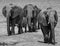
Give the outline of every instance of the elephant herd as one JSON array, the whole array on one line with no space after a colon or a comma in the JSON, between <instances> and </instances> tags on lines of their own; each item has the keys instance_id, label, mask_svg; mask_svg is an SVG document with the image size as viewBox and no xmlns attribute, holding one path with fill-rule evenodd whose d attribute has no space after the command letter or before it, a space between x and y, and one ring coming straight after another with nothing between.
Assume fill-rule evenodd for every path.
<instances>
[{"instance_id":1,"label":"elephant herd","mask_svg":"<svg viewBox=\"0 0 60 46\"><path fill-rule=\"evenodd\" d=\"M30 4L25 5L24 8L22 8L19 6L17 6L13 4L9 4L9 5L3 7L2 12L3 16L6 17L7 21L7 31L8 35L14 35L15 33L14 29L16 25L18 28L18 34L24 33L23 32L22 28L24 27L25 28L25 32L27 32L26 28L27 28L28 25L29 32L35 32L37 30L36 27L36 23L38 23L38 28L41 28L44 38L44 42L46 43L50 43L55 44L55 31L54 30L57 24L58 20L58 18L57 11L53 9L50 7L49 6L46 10L42 11L44 10L38 8L36 5Z\"/></svg>"}]
</instances>

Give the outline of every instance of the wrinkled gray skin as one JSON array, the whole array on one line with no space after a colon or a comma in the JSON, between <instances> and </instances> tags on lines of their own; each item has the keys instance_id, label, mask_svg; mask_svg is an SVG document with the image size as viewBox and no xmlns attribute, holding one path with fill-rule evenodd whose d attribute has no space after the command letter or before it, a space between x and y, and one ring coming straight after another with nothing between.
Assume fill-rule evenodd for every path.
<instances>
[{"instance_id":1,"label":"wrinkled gray skin","mask_svg":"<svg viewBox=\"0 0 60 46\"><path fill-rule=\"evenodd\" d=\"M47 9L47 10L39 13L37 19L38 19L38 23L41 25L41 29L44 37L44 42L47 43L51 43L55 44L55 31L54 30L57 24L58 20L58 18L57 11L52 9ZM50 36L49 34L50 32Z\"/></svg>"},{"instance_id":2,"label":"wrinkled gray skin","mask_svg":"<svg viewBox=\"0 0 60 46\"><path fill-rule=\"evenodd\" d=\"M4 6L2 10L3 17L4 15L7 19L7 31L8 35L15 34L14 27L17 26L18 28L18 32L19 34L22 33L22 29L21 24L23 17L23 9L20 7L16 6L12 4L13 5L9 4L8 6ZM11 31L10 29L11 26Z\"/></svg>"},{"instance_id":3,"label":"wrinkled gray skin","mask_svg":"<svg viewBox=\"0 0 60 46\"><path fill-rule=\"evenodd\" d=\"M33 31L35 31L36 24L37 20L37 17L36 17L41 10L37 8L39 7L35 6L31 5L33 4L27 4L29 5L25 5L23 9L24 11L24 15L26 16L28 25L29 31L31 32L33 28Z\"/></svg>"}]
</instances>

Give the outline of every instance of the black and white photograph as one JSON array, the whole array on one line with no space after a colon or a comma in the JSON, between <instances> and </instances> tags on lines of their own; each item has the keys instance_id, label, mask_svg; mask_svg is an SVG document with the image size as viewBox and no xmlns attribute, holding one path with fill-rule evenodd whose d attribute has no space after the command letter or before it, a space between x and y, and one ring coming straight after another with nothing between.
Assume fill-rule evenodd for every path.
<instances>
[{"instance_id":1,"label":"black and white photograph","mask_svg":"<svg viewBox=\"0 0 60 46\"><path fill-rule=\"evenodd\" d=\"M60 15L60 0L0 0L0 46L60 46L60 17L59 19Z\"/></svg>"}]
</instances>

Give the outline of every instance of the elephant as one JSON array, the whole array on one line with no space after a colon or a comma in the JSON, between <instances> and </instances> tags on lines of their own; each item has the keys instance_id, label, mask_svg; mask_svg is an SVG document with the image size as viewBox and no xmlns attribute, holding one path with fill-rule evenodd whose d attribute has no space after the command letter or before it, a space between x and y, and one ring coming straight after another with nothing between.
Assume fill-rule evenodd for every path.
<instances>
[{"instance_id":1,"label":"elephant","mask_svg":"<svg viewBox=\"0 0 60 46\"><path fill-rule=\"evenodd\" d=\"M33 31L31 30L36 31L32 29L35 29L33 28L37 26L35 26L36 24L36 19L37 21L36 17L40 11L40 9L37 9L39 8L35 5L31 4L26 4L28 5L25 5L23 9L24 11L24 15L26 16L28 24L29 32L31 32Z\"/></svg>"},{"instance_id":2,"label":"elephant","mask_svg":"<svg viewBox=\"0 0 60 46\"><path fill-rule=\"evenodd\" d=\"M57 24L58 20L58 18L57 11L51 8L47 8L45 11L41 11L38 15L37 19L39 24L40 24L41 28L44 38L44 42L46 43L50 43L55 44L55 31L54 30Z\"/></svg>"},{"instance_id":3,"label":"elephant","mask_svg":"<svg viewBox=\"0 0 60 46\"><path fill-rule=\"evenodd\" d=\"M7 19L7 30L8 36L12 34L14 35L15 34L14 27L17 26L18 28L18 34L22 33L22 29L21 25L23 17L23 9L20 7L13 4L9 4L9 5L3 7L2 11L3 17L4 15ZM10 31L10 29L11 29L11 30Z\"/></svg>"},{"instance_id":4,"label":"elephant","mask_svg":"<svg viewBox=\"0 0 60 46\"><path fill-rule=\"evenodd\" d=\"M48 7L47 12L48 24L48 25L50 28L49 27L50 32L50 36L49 41L50 43L55 44L55 30L54 30L57 24L58 20L58 18L57 11L51 8L49 9Z\"/></svg>"}]
</instances>

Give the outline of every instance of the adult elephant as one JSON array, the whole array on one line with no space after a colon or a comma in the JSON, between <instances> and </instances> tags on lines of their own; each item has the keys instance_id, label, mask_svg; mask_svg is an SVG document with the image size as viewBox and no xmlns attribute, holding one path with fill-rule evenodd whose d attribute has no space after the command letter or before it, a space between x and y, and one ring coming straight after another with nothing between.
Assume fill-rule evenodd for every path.
<instances>
[{"instance_id":1,"label":"adult elephant","mask_svg":"<svg viewBox=\"0 0 60 46\"><path fill-rule=\"evenodd\" d=\"M35 29L34 28L36 24L36 17L39 12L40 12L40 8L39 10L38 7L36 5L28 4L26 5L25 5L23 9L24 9L24 15L26 16L28 23L29 30L31 33L32 30L30 29ZM33 30L33 31L34 31L35 30Z\"/></svg>"},{"instance_id":2,"label":"adult elephant","mask_svg":"<svg viewBox=\"0 0 60 46\"><path fill-rule=\"evenodd\" d=\"M57 11L49 8L47 10L42 12L42 11L39 13L37 19L38 19L38 23L41 25L41 29L44 37L44 42L46 43L50 42L48 43L52 43L55 44L55 31L54 30L57 24L58 20Z\"/></svg>"},{"instance_id":3,"label":"adult elephant","mask_svg":"<svg viewBox=\"0 0 60 46\"><path fill-rule=\"evenodd\" d=\"M23 18L23 14L22 16L23 12L23 9L20 7L16 6L12 4L7 5L9 6L4 6L2 10L2 14L7 18L7 31L8 35L15 34L14 28L17 24L18 28L18 33L20 34L22 32L21 27L22 29L21 24ZM11 31L10 29L11 26Z\"/></svg>"},{"instance_id":4,"label":"adult elephant","mask_svg":"<svg viewBox=\"0 0 60 46\"><path fill-rule=\"evenodd\" d=\"M49 27L50 33L50 35L49 42L55 44L55 31L54 30L57 24L58 20L58 18L57 11L51 8L47 8L47 15L48 21L48 25L50 28Z\"/></svg>"}]
</instances>

